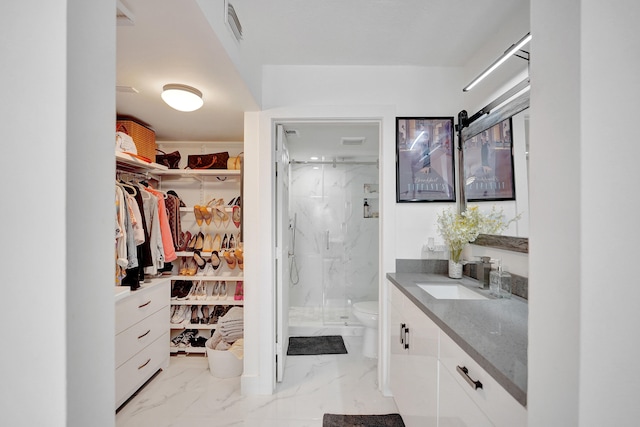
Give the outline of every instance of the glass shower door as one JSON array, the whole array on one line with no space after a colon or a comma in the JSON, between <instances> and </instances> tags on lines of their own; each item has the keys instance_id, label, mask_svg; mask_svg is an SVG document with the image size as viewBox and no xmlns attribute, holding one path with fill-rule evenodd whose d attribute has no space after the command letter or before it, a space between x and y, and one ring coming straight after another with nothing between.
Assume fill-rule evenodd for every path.
<instances>
[{"instance_id":1,"label":"glass shower door","mask_svg":"<svg viewBox=\"0 0 640 427\"><path fill-rule=\"evenodd\" d=\"M349 269L350 259L348 239L347 240L348 228L347 219L351 212L351 204L345 178L346 166L325 166L323 176L323 203L324 235L320 242L322 242L322 249L323 317L324 325L347 324L352 306L346 292L349 287L349 277L347 273Z\"/></svg>"}]
</instances>

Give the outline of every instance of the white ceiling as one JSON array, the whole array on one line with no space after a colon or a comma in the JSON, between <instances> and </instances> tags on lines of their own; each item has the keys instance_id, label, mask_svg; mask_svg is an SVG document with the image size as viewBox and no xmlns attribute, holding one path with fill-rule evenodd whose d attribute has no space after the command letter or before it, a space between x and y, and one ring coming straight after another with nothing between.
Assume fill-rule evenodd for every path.
<instances>
[{"instance_id":1,"label":"white ceiling","mask_svg":"<svg viewBox=\"0 0 640 427\"><path fill-rule=\"evenodd\" d=\"M495 30L528 0L230 0L238 15L243 29L242 52L256 59L258 64L305 65L390 65L461 66L473 53L490 39ZM158 140L191 141L243 141L243 113L259 108L195 0L120 0L133 13L134 25L117 27L117 85L136 88L139 93L117 91L116 104L118 114L134 116L152 126L156 132ZM193 113L179 112L168 107L160 98L162 86L169 83L187 84L203 91L204 107ZM349 132L355 136L371 131L371 124L359 130L343 124L340 132ZM296 124L302 135L311 135L314 130L324 127ZM335 140L339 135L325 135L310 140ZM225 0L210 0L218 2L223 9Z\"/></svg>"}]
</instances>

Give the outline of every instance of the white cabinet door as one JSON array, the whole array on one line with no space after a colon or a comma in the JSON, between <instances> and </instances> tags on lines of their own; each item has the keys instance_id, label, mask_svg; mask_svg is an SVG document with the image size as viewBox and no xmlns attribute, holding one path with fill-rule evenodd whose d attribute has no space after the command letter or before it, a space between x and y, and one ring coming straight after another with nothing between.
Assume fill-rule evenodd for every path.
<instances>
[{"instance_id":1,"label":"white cabinet door","mask_svg":"<svg viewBox=\"0 0 640 427\"><path fill-rule=\"evenodd\" d=\"M437 385L438 327L410 301L406 297L398 298L398 294L392 294L393 301L390 305L390 368L391 387L397 405L406 427L421 426L437 426Z\"/></svg>"},{"instance_id":2,"label":"white cabinet door","mask_svg":"<svg viewBox=\"0 0 640 427\"><path fill-rule=\"evenodd\" d=\"M464 391L448 370L440 363L439 370L439 404L438 427L494 427L489 419L480 409L476 404Z\"/></svg>"}]
</instances>

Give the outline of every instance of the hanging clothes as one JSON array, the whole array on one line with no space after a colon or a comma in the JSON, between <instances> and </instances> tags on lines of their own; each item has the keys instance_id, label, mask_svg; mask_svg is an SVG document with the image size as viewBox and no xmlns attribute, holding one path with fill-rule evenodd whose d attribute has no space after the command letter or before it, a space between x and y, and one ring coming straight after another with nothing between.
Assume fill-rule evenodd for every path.
<instances>
[{"instance_id":1,"label":"hanging clothes","mask_svg":"<svg viewBox=\"0 0 640 427\"><path fill-rule=\"evenodd\" d=\"M149 228L149 240L152 264L144 269L144 273L155 276L158 272L158 269L163 267L165 259L164 254L163 240L161 235L161 231L158 208L158 202L157 197L145 189L142 189L143 209L145 218Z\"/></svg>"},{"instance_id":2,"label":"hanging clothes","mask_svg":"<svg viewBox=\"0 0 640 427\"><path fill-rule=\"evenodd\" d=\"M173 242L173 246L175 250L182 246L181 238L182 232L180 216L180 210L181 200L176 196L172 194L168 193L166 197L165 202L169 224L170 229Z\"/></svg>"},{"instance_id":3,"label":"hanging clothes","mask_svg":"<svg viewBox=\"0 0 640 427\"><path fill-rule=\"evenodd\" d=\"M170 262L177 259L170 227L164 198L165 194L149 187L144 187L145 190L155 196L156 196L158 203L158 214L161 231L161 235L164 252L164 258L163 262ZM159 267L162 268L164 264Z\"/></svg>"}]
</instances>

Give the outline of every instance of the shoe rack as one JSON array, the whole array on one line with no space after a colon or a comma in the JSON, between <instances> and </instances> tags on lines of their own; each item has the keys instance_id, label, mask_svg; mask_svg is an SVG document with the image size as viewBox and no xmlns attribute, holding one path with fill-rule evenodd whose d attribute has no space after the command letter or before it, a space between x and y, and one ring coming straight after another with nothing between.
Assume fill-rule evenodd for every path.
<instances>
[{"instance_id":1,"label":"shoe rack","mask_svg":"<svg viewBox=\"0 0 640 427\"><path fill-rule=\"evenodd\" d=\"M185 236L182 247L176 252L178 259L173 262L169 324L170 334L169 350L171 354L206 354L204 343L217 327L217 319L232 307L244 305L243 276L242 192L242 168L238 170L216 169L199 170L175 169L162 170L159 174L161 178L160 187L162 191L174 190L185 204L180 210L181 227ZM203 153L226 151L233 157L243 150L240 143L237 147L224 147L200 146L199 151ZM178 144L169 146L162 145L161 150L180 151L185 162L190 149Z\"/></svg>"}]
</instances>

